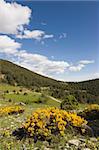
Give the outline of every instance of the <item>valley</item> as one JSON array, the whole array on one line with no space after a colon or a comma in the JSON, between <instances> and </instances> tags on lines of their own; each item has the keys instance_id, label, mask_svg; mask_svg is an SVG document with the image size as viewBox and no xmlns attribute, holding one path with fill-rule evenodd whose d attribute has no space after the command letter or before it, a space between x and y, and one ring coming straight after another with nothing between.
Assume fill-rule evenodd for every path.
<instances>
[{"instance_id":1,"label":"valley","mask_svg":"<svg viewBox=\"0 0 99 150\"><path fill-rule=\"evenodd\" d=\"M73 83L57 81L34 73L26 69L9 62L2 60L0 66L2 67L0 71L1 75L0 82L0 138L0 150L37 150L35 149L42 150L61 150L59 149L75 150L79 148L83 150L86 148L89 150L98 150L99 144L99 125L98 127L99 120L98 116L99 112L99 108L98 101L99 103L98 84L99 80L98 79L90 81L79 83ZM52 133L47 136L44 132L44 136L39 130L33 129L33 124L37 125L34 120L28 130L30 130L33 135L32 137L28 135L30 132L24 133L27 128L23 130L23 124L25 124L26 120L30 118L33 113L39 114L38 118L34 119L38 119L37 123L46 123L46 125L49 121L45 120L44 116L40 116L40 114L48 116L51 118L52 117L60 116L62 121L64 122L62 114L66 114L68 119L68 117L73 115L74 122L67 120L69 127L65 126L64 125L62 130L62 123L59 127L61 130L58 129L57 125L59 122L58 118L53 118L50 124L50 130L47 126L46 132L51 130ZM80 116L84 117L88 117L92 112L93 119L95 119L90 122L86 122L89 128L88 130L85 123L86 129L83 127L83 123L79 126L81 120ZM38 134L37 139L35 143L35 135ZM35 130L35 134L32 133L31 129ZM94 92L89 91L92 87ZM77 114L80 117L76 118L76 117ZM91 120L89 117L87 121ZM86 110L88 107L88 113ZM76 119L78 120L76 125ZM57 128L57 132L59 133L55 133ZM49 116L50 112L52 115ZM91 127L92 133L90 130ZM43 131L42 127L41 131ZM41 138L42 136L43 140ZM66 119L65 122L66 124ZM93 142L94 139L94 144Z\"/></svg>"}]
</instances>

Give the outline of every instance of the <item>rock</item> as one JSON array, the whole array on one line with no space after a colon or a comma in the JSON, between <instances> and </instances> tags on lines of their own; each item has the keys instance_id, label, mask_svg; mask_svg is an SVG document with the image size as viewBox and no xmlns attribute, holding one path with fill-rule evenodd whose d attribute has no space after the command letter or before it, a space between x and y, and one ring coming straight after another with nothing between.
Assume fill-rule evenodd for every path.
<instances>
[{"instance_id":1,"label":"rock","mask_svg":"<svg viewBox=\"0 0 99 150\"><path fill-rule=\"evenodd\" d=\"M66 148L69 148L69 144L67 142L66 144Z\"/></svg>"},{"instance_id":2,"label":"rock","mask_svg":"<svg viewBox=\"0 0 99 150\"><path fill-rule=\"evenodd\" d=\"M25 106L26 104L22 102L19 102L18 105L20 105Z\"/></svg>"},{"instance_id":3,"label":"rock","mask_svg":"<svg viewBox=\"0 0 99 150\"><path fill-rule=\"evenodd\" d=\"M87 140L83 138L78 139L82 142L85 142Z\"/></svg>"},{"instance_id":4,"label":"rock","mask_svg":"<svg viewBox=\"0 0 99 150\"><path fill-rule=\"evenodd\" d=\"M83 147L81 148L86 147L86 143L82 143L81 145L80 143L80 147Z\"/></svg>"},{"instance_id":5,"label":"rock","mask_svg":"<svg viewBox=\"0 0 99 150\"><path fill-rule=\"evenodd\" d=\"M89 139L91 140L89 141L96 142L97 142L97 139L94 137L93 137Z\"/></svg>"},{"instance_id":6,"label":"rock","mask_svg":"<svg viewBox=\"0 0 99 150\"><path fill-rule=\"evenodd\" d=\"M73 140L69 140L68 143L72 145L79 146L79 145L81 142L77 139L71 139Z\"/></svg>"},{"instance_id":7,"label":"rock","mask_svg":"<svg viewBox=\"0 0 99 150\"><path fill-rule=\"evenodd\" d=\"M82 127L82 129L85 129L85 133L88 135L93 137L94 135L94 133L91 127L85 124L83 124Z\"/></svg>"},{"instance_id":8,"label":"rock","mask_svg":"<svg viewBox=\"0 0 99 150\"><path fill-rule=\"evenodd\" d=\"M36 147L32 150L40 150L38 149L40 148Z\"/></svg>"},{"instance_id":9,"label":"rock","mask_svg":"<svg viewBox=\"0 0 99 150\"><path fill-rule=\"evenodd\" d=\"M26 146L23 144L23 150L27 150Z\"/></svg>"},{"instance_id":10,"label":"rock","mask_svg":"<svg viewBox=\"0 0 99 150\"><path fill-rule=\"evenodd\" d=\"M39 150L39 148L37 147L35 147L34 150Z\"/></svg>"},{"instance_id":11,"label":"rock","mask_svg":"<svg viewBox=\"0 0 99 150\"><path fill-rule=\"evenodd\" d=\"M84 148L81 150L92 150L89 148Z\"/></svg>"}]
</instances>

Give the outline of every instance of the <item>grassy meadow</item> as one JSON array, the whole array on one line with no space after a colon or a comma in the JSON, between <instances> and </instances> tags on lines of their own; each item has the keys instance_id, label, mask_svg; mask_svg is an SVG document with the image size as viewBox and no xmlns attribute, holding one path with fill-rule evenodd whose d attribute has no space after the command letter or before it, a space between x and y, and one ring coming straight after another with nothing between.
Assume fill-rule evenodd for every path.
<instances>
[{"instance_id":1,"label":"grassy meadow","mask_svg":"<svg viewBox=\"0 0 99 150\"><path fill-rule=\"evenodd\" d=\"M10 114L11 115L5 114L1 116L0 117L0 150L54 150L58 150L67 148L67 150L75 150L79 147L74 145L69 145L68 141L72 139L72 138L76 139L75 138L80 140L80 139L84 137L78 133L76 136L74 130L72 128L66 131L67 132L65 136L53 136L50 144L46 141L39 140L35 143L33 139L34 138L30 138L16 139L18 138L12 135L12 134L16 129L21 128L24 122L26 122L26 119L30 117L33 111L38 110L41 108L46 108L55 107L60 108L60 102L47 95L33 91L30 90L22 87L8 85L6 84L1 84L0 87L0 108L4 107L5 106L11 106L18 105L20 106L24 109L24 113ZM97 140L93 146L93 142L90 142L89 138L87 135L85 139L85 143L86 147L88 147L93 150L98 150L99 143ZM79 104L78 107L78 109L85 109L83 108L87 105L83 104ZM83 149L84 146L79 145L82 149L83 150Z\"/></svg>"},{"instance_id":2,"label":"grassy meadow","mask_svg":"<svg viewBox=\"0 0 99 150\"><path fill-rule=\"evenodd\" d=\"M40 108L44 108L52 106L59 107L60 105L60 103L56 101L55 101L49 97L43 97L42 99L42 94L40 93L34 92L22 87L17 87L5 84L1 84L0 87L0 108L5 106L9 106L13 105L18 104L21 102L22 102L24 106L21 106L25 109L24 113L15 115L5 115L1 117L0 118L0 150L9 150L7 149L16 150L20 150L20 148L21 146L24 150L24 141L18 141L15 137L11 136L12 132L13 131L17 128L22 126L22 123L26 120L28 116L30 116L33 111ZM33 145L32 143L30 147L28 141L27 141L25 142L28 147L29 150L29 148L33 149L34 147L34 143ZM44 98L45 100L45 98L47 99L46 102L43 103L43 102L38 103L38 100L42 100ZM32 142L33 143L33 139ZM17 142L17 145L16 143Z\"/></svg>"}]
</instances>

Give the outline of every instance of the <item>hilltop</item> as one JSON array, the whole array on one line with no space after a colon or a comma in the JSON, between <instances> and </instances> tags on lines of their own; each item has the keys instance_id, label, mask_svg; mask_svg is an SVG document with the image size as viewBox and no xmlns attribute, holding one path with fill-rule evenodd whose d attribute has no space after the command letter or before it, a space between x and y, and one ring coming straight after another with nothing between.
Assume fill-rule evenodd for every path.
<instances>
[{"instance_id":1,"label":"hilltop","mask_svg":"<svg viewBox=\"0 0 99 150\"><path fill-rule=\"evenodd\" d=\"M17 65L9 61L5 60L0 60L0 70L1 82L7 83L13 85L25 86L31 88L35 86L37 87L41 87L54 86L59 87L64 84L61 83L63 82L57 81L55 80L41 75L27 69ZM64 86L66 86L65 83Z\"/></svg>"}]
</instances>

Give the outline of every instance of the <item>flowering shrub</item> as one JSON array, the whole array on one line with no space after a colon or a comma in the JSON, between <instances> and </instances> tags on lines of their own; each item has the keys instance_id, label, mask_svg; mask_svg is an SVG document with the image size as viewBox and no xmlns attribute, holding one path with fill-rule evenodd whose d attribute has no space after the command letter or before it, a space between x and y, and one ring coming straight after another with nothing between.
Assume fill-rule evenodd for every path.
<instances>
[{"instance_id":1,"label":"flowering shrub","mask_svg":"<svg viewBox=\"0 0 99 150\"><path fill-rule=\"evenodd\" d=\"M24 112L24 108L20 106L16 105L14 106L9 106L1 107L0 110L0 116L6 115L6 114L10 115L10 114L23 113Z\"/></svg>"},{"instance_id":2,"label":"flowering shrub","mask_svg":"<svg viewBox=\"0 0 99 150\"><path fill-rule=\"evenodd\" d=\"M37 139L41 138L43 139L44 137L44 139L51 136L52 134L56 135L59 134L63 136L64 136L65 132L65 130L68 126L77 127L81 128L83 124L87 124L87 121L82 118L79 116L78 116L74 113L66 112L65 110L57 109L59 108L50 107L52 108L40 109L39 109L32 113L32 116L28 118L26 122L23 124L23 128L27 133L30 137L33 137Z\"/></svg>"},{"instance_id":3,"label":"flowering shrub","mask_svg":"<svg viewBox=\"0 0 99 150\"><path fill-rule=\"evenodd\" d=\"M84 109L84 111L80 113L79 114L79 115L89 120L92 120L99 119L99 105L97 104L92 104L88 106Z\"/></svg>"},{"instance_id":4,"label":"flowering shrub","mask_svg":"<svg viewBox=\"0 0 99 150\"><path fill-rule=\"evenodd\" d=\"M99 105L97 104L90 104L92 105L88 105L85 109L86 112L94 110L98 110L99 112Z\"/></svg>"}]
</instances>

